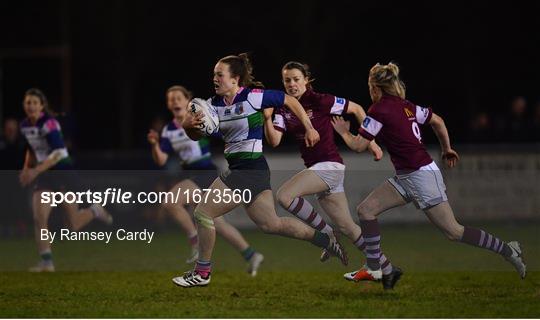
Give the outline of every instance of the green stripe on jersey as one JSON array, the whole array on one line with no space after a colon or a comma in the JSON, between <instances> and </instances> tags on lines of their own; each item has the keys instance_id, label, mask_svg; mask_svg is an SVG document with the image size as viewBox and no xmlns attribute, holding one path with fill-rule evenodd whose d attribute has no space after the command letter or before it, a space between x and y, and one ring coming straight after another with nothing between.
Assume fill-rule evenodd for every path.
<instances>
[{"instance_id":1,"label":"green stripe on jersey","mask_svg":"<svg viewBox=\"0 0 540 320\"><path fill-rule=\"evenodd\" d=\"M250 115L240 115L242 116L232 117L231 117L227 119L222 119L220 118L219 122L226 122L233 121L246 118Z\"/></svg>"},{"instance_id":2,"label":"green stripe on jersey","mask_svg":"<svg viewBox=\"0 0 540 320\"><path fill-rule=\"evenodd\" d=\"M199 140L198 141L200 148L205 147L209 145L209 139L206 137L204 137Z\"/></svg>"},{"instance_id":3,"label":"green stripe on jersey","mask_svg":"<svg viewBox=\"0 0 540 320\"><path fill-rule=\"evenodd\" d=\"M263 116L262 112L255 112L257 113L250 114L248 117L248 127L250 128L259 127L263 125Z\"/></svg>"},{"instance_id":4,"label":"green stripe on jersey","mask_svg":"<svg viewBox=\"0 0 540 320\"><path fill-rule=\"evenodd\" d=\"M73 161L71 157L69 156L67 157L66 157L58 161L55 165L62 164L73 164Z\"/></svg>"},{"instance_id":5,"label":"green stripe on jersey","mask_svg":"<svg viewBox=\"0 0 540 320\"><path fill-rule=\"evenodd\" d=\"M225 153L224 155L226 159L256 159L260 158L263 154L262 152L237 152L233 153Z\"/></svg>"}]
</instances>

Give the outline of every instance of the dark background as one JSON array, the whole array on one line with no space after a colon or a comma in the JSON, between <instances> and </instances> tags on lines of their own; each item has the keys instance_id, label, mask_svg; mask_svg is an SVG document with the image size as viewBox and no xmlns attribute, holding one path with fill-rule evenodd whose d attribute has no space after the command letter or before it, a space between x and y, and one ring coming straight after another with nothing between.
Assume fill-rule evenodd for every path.
<instances>
[{"instance_id":1,"label":"dark background","mask_svg":"<svg viewBox=\"0 0 540 320\"><path fill-rule=\"evenodd\" d=\"M74 148L88 150L147 148L145 135L153 118L159 115L168 118L164 98L165 89L174 84L182 84L193 90L196 96L207 97L212 94L211 76L214 64L222 56L248 51L252 53L255 76L270 88L281 89L280 68L286 62L293 59L309 63L316 79L315 89L352 99L367 108L370 103L367 85L368 72L373 63L395 61L400 65L409 100L424 106L432 106L436 112L444 117L454 142L461 143L475 142L469 133L470 120L479 112L486 111L494 123L505 119L511 98L524 95L530 105L526 115L533 117L533 107L539 99L540 70L539 53L538 3L473 1L432 2L330 1L319 2L307 1L275 2L239 1L214 3L199 1L4 1L0 2L0 24L1 116L23 118L21 103L24 91L31 87L43 88L54 110L66 112L68 126L64 129L73 136ZM504 135L500 133L482 142L499 143ZM426 143L437 142L432 134L427 134Z\"/></svg>"}]
</instances>

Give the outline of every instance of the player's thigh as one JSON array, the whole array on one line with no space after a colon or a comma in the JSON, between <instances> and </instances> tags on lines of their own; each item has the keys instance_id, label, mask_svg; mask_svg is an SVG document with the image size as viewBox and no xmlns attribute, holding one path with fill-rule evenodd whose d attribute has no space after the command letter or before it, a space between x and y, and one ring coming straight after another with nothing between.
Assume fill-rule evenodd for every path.
<instances>
[{"instance_id":1,"label":"player's thigh","mask_svg":"<svg viewBox=\"0 0 540 320\"><path fill-rule=\"evenodd\" d=\"M222 180L218 177L214 181L209 187L209 191L201 196L201 200L197 206L195 210L211 218L216 218L223 215L237 207L241 204L233 201L225 201L229 199L223 196L226 192L230 194L230 189L224 184Z\"/></svg>"},{"instance_id":2,"label":"player's thigh","mask_svg":"<svg viewBox=\"0 0 540 320\"><path fill-rule=\"evenodd\" d=\"M187 203L197 203L194 199L194 194L199 191L194 191L200 189L196 183L189 179L184 179L173 186L169 191L174 195L178 194L179 195L177 204L183 205Z\"/></svg>"},{"instance_id":3,"label":"player's thigh","mask_svg":"<svg viewBox=\"0 0 540 320\"><path fill-rule=\"evenodd\" d=\"M349 223L354 224L354 222L351 215L347 198L344 192L340 192L336 193L332 193L318 199L321 206L330 219L340 226L342 226Z\"/></svg>"},{"instance_id":4,"label":"player's thigh","mask_svg":"<svg viewBox=\"0 0 540 320\"><path fill-rule=\"evenodd\" d=\"M271 190L265 190L259 194L255 200L249 204L245 206L246 211L251 220L261 229L266 232L271 232L275 230L278 226L280 224L280 220L275 210L274 200L273 195Z\"/></svg>"},{"instance_id":5,"label":"player's thigh","mask_svg":"<svg viewBox=\"0 0 540 320\"><path fill-rule=\"evenodd\" d=\"M446 201L427 209L423 210L431 222L442 231L447 235L453 238L459 238L463 231L462 232L463 227L456 219L452 209L448 201Z\"/></svg>"},{"instance_id":6,"label":"player's thigh","mask_svg":"<svg viewBox=\"0 0 540 320\"><path fill-rule=\"evenodd\" d=\"M279 188L278 193L278 198L285 198L285 197L293 199L293 198L301 196L314 194L319 193L328 189L328 185L313 171L308 169L305 169L295 175L287 181Z\"/></svg>"},{"instance_id":7,"label":"player's thigh","mask_svg":"<svg viewBox=\"0 0 540 320\"><path fill-rule=\"evenodd\" d=\"M395 188L389 181L385 181L374 189L357 207L358 214L362 216L363 214L376 216L385 211L389 209L407 204L407 202L399 192Z\"/></svg>"}]
</instances>

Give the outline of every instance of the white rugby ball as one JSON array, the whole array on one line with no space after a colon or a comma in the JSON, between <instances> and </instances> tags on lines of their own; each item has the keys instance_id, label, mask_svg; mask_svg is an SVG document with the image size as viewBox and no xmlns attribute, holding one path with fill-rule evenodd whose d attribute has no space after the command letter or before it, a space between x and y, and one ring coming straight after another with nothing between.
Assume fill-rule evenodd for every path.
<instances>
[{"instance_id":1,"label":"white rugby ball","mask_svg":"<svg viewBox=\"0 0 540 320\"><path fill-rule=\"evenodd\" d=\"M200 112L203 114L203 122L200 126L200 131L205 135L210 135L214 133L218 130L219 124L219 118L216 110L205 100L198 98L195 98L189 103L188 110L193 114Z\"/></svg>"}]
</instances>

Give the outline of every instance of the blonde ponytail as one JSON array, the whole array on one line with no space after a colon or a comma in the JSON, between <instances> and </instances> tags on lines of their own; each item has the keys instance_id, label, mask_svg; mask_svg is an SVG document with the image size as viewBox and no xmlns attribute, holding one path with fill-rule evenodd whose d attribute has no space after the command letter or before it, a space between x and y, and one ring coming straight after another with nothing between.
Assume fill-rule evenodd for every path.
<instances>
[{"instance_id":1,"label":"blonde ponytail","mask_svg":"<svg viewBox=\"0 0 540 320\"><path fill-rule=\"evenodd\" d=\"M399 67L394 63L390 62L390 63L386 65L382 65L378 63L371 68L369 76L369 83L374 86L378 87L384 93L395 96L405 99L405 84L400 80L399 75Z\"/></svg>"}]
</instances>

